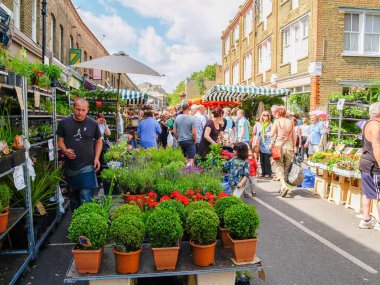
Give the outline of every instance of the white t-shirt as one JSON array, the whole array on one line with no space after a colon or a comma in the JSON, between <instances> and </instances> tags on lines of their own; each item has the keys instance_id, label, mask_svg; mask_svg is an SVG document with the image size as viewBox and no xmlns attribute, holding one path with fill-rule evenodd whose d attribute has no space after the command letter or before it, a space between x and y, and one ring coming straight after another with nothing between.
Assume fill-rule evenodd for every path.
<instances>
[{"instance_id":1,"label":"white t-shirt","mask_svg":"<svg viewBox=\"0 0 380 285\"><path fill-rule=\"evenodd\" d=\"M309 136L309 125L300 125L299 127L301 131L301 135L302 137L306 137Z\"/></svg>"}]
</instances>

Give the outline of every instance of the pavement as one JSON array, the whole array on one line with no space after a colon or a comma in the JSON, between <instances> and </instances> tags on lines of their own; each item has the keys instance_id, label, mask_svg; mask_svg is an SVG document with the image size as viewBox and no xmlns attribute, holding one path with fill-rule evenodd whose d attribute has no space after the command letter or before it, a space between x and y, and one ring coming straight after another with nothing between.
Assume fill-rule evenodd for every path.
<instances>
[{"instance_id":1,"label":"pavement","mask_svg":"<svg viewBox=\"0 0 380 285\"><path fill-rule=\"evenodd\" d=\"M255 205L261 218L261 226L258 231L259 237L257 254L261 259L265 268L266 282L261 281L257 276L253 276L254 280L251 284L284 285L313 285L330 284L339 285L380 284L380 233L373 230L362 230L358 228L359 219L354 211L345 208L321 199L313 195L311 191L306 189L295 189L284 199L278 193L279 183L270 180L258 179L257 198L247 198L246 202ZM70 214L68 213L52 234L34 262L17 284L63 284L64 277L71 259L71 245L66 237ZM163 280L157 284L173 284L173 282ZM88 284L85 282L76 284Z\"/></svg>"}]
</instances>

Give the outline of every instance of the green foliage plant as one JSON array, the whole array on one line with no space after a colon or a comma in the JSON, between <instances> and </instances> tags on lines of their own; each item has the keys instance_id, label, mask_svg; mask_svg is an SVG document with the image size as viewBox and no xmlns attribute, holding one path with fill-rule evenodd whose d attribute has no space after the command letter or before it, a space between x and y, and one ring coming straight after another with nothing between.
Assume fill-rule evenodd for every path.
<instances>
[{"instance_id":1,"label":"green foliage plant","mask_svg":"<svg viewBox=\"0 0 380 285\"><path fill-rule=\"evenodd\" d=\"M83 214L94 213L95 213L105 218L108 218L108 214L106 210L99 204L95 202L90 202L86 203L83 203L79 208L75 209L73 215L72 214L72 219L74 219L78 216Z\"/></svg>"},{"instance_id":2,"label":"green foliage plant","mask_svg":"<svg viewBox=\"0 0 380 285\"><path fill-rule=\"evenodd\" d=\"M116 207L114 211L111 214L111 220L114 220L121 216L127 215L130 216L135 216L139 218L142 216L142 211L137 205L133 204L124 204L124 205Z\"/></svg>"},{"instance_id":3,"label":"green foliage plant","mask_svg":"<svg viewBox=\"0 0 380 285\"><path fill-rule=\"evenodd\" d=\"M245 204L235 205L230 207L225 211L224 218L225 225L228 231L232 238L238 240L251 239L256 237L256 231L259 227L260 221L258 214L254 206Z\"/></svg>"},{"instance_id":4,"label":"green foliage plant","mask_svg":"<svg viewBox=\"0 0 380 285\"><path fill-rule=\"evenodd\" d=\"M200 209L192 212L187 219L186 226L194 243L200 245L208 245L213 243L216 241L217 233L217 228L219 224L219 218L215 212L208 209Z\"/></svg>"},{"instance_id":5,"label":"green foliage plant","mask_svg":"<svg viewBox=\"0 0 380 285\"><path fill-rule=\"evenodd\" d=\"M204 201L192 201L194 202L190 202L185 208L185 212L187 219L191 214L191 213L195 211L195 210L204 209L211 210L209 211L215 212L215 210L208 202Z\"/></svg>"},{"instance_id":6,"label":"green foliage plant","mask_svg":"<svg viewBox=\"0 0 380 285\"><path fill-rule=\"evenodd\" d=\"M144 239L145 235L145 226L141 219L135 216L131 215L122 215L113 221L111 225L110 232L110 237L115 244L115 250L122 252L131 252L139 250Z\"/></svg>"},{"instance_id":7,"label":"green foliage plant","mask_svg":"<svg viewBox=\"0 0 380 285\"><path fill-rule=\"evenodd\" d=\"M156 210L161 209L167 209L178 214L181 220L183 226L185 226L186 220L185 207L180 201L176 200L167 200L161 202L157 205Z\"/></svg>"},{"instance_id":8,"label":"green foliage plant","mask_svg":"<svg viewBox=\"0 0 380 285\"><path fill-rule=\"evenodd\" d=\"M178 241L183 235L183 228L181 224L181 220L177 212L169 209L160 208L156 208L153 212L148 219L147 224L147 230L150 241L152 248L175 247Z\"/></svg>"},{"instance_id":9,"label":"green foliage plant","mask_svg":"<svg viewBox=\"0 0 380 285\"><path fill-rule=\"evenodd\" d=\"M232 206L237 205L243 204L243 201L240 199L234 196L227 196L229 197L225 197L217 201L217 202L215 205L215 210L220 220L220 225L223 229L225 227L224 218L225 211Z\"/></svg>"},{"instance_id":10,"label":"green foliage plant","mask_svg":"<svg viewBox=\"0 0 380 285\"><path fill-rule=\"evenodd\" d=\"M3 207L4 208L8 207L10 203L10 200L12 196L12 191L8 185L4 184L0 184L0 203ZM2 212L1 208L0 210L0 214Z\"/></svg>"},{"instance_id":11,"label":"green foliage plant","mask_svg":"<svg viewBox=\"0 0 380 285\"><path fill-rule=\"evenodd\" d=\"M77 243L77 249L86 250L95 250L99 249L103 247L106 241L108 232L108 223L106 218L98 214L93 212L83 214L79 215L72 219L70 225L68 229L68 237L72 242ZM78 244L79 242L79 237L81 236L87 237L91 243L91 247L84 247Z\"/></svg>"}]
</instances>

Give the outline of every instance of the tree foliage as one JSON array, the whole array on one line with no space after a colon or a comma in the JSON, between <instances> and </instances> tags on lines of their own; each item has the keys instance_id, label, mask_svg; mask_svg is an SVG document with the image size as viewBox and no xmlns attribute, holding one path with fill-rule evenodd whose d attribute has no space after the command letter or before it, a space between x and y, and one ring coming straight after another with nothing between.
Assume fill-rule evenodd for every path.
<instances>
[{"instance_id":1,"label":"tree foliage","mask_svg":"<svg viewBox=\"0 0 380 285\"><path fill-rule=\"evenodd\" d=\"M271 106L276 105L284 105L284 102L282 98L277 96L269 96L263 95L261 96L257 96L252 99L247 100L243 102L242 108L245 112L245 115L247 119L252 120L256 115L260 101L264 103L265 110L270 110Z\"/></svg>"},{"instance_id":2,"label":"tree foliage","mask_svg":"<svg viewBox=\"0 0 380 285\"><path fill-rule=\"evenodd\" d=\"M181 81L176 87L176 89L172 92L174 93L167 93L167 104L169 105L173 105L180 104L181 102L179 95L180 93L185 91L185 81Z\"/></svg>"},{"instance_id":3,"label":"tree foliage","mask_svg":"<svg viewBox=\"0 0 380 285\"><path fill-rule=\"evenodd\" d=\"M292 112L299 113L302 115L307 114L310 110L310 93L306 93L304 94L294 94L290 95L289 100L290 108Z\"/></svg>"}]
</instances>

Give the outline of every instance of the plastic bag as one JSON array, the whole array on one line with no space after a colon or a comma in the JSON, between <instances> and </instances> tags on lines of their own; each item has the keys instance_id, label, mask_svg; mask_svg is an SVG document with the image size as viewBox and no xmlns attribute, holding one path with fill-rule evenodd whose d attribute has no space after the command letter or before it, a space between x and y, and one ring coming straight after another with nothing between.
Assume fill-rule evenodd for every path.
<instances>
[{"instance_id":1,"label":"plastic bag","mask_svg":"<svg viewBox=\"0 0 380 285\"><path fill-rule=\"evenodd\" d=\"M168 147L172 147L173 145L173 140L174 142L173 137L173 136L171 132L169 132L167 139L167 145Z\"/></svg>"}]
</instances>

